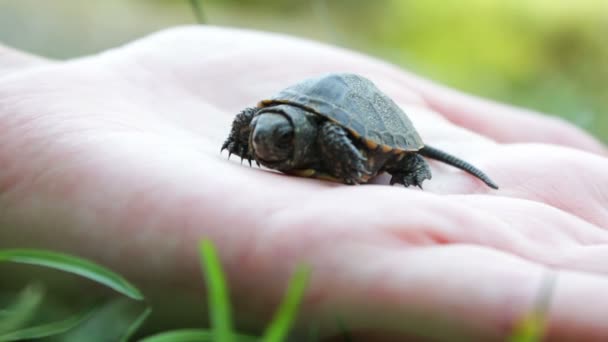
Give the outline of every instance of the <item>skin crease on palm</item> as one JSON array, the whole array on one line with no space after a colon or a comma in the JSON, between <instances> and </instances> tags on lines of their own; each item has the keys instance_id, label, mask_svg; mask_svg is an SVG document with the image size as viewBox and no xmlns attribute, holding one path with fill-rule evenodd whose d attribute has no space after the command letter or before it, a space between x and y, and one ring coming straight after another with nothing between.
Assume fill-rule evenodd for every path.
<instances>
[{"instance_id":1,"label":"skin crease on palm","mask_svg":"<svg viewBox=\"0 0 608 342\"><path fill-rule=\"evenodd\" d=\"M434 339L492 340L506 337L520 318L533 308L548 278L555 277L548 315L548 336L555 340L608 340L608 161L605 147L586 134L558 119L481 100L443 88L372 58L325 45L278 35L209 27L184 27L167 30L97 55L66 61L50 61L0 47L0 247L40 247L74 253L97 261L124 274L150 295L153 304L192 300L192 315L200 315L201 277L196 248L200 237L213 239L227 273L234 310L243 327L262 328L270 318L296 265L301 261L312 265L311 281L299 314L301 330L316 321L325 337L338 332L338 319L357 336L423 336ZM289 176L244 165L218 152L236 113L300 79L328 72L355 72L371 79L407 112L425 142L465 159L488 174L501 188L496 192L462 171L431 161L433 179L424 183L424 190L387 186L389 177L381 176L370 185L352 186Z\"/></svg>"}]
</instances>

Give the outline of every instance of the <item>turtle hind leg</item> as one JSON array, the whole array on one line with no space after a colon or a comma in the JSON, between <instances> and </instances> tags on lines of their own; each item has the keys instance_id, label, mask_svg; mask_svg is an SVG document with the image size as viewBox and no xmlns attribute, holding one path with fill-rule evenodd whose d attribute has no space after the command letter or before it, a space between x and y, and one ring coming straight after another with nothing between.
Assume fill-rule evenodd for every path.
<instances>
[{"instance_id":1,"label":"turtle hind leg","mask_svg":"<svg viewBox=\"0 0 608 342\"><path fill-rule=\"evenodd\" d=\"M423 181L427 179L431 179L432 176L430 168L426 161L419 155L415 153L407 153L400 159L388 165L385 170L392 175L390 182L391 186L396 183L404 185L406 187L413 185L422 188Z\"/></svg>"},{"instance_id":2,"label":"turtle hind leg","mask_svg":"<svg viewBox=\"0 0 608 342\"><path fill-rule=\"evenodd\" d=\"M346 184L357 184L367 182L371 173L367 170L366 163L367 159L353 143L344 129L338 125L328 121L322 124L317 138L317 142L321 155L323 170L328 175L337 179Z\"/></svg>"},{"instance_id":3,"label":"turtle hind leg","mask_svg":"<svg viewBox=\"0 0 608 342\"><path fill-rule=\"evenodd\" d=\"M249 136L251 132L250 124L254 116L258 109L256 108L247 108L236 116L233 122L231 131L228 137L222 145L221 151L228 149L229 155L234 154L241 157L241 162L246 158L251 166L252 157L249 145Z\"/></svg>"}]
</instances>

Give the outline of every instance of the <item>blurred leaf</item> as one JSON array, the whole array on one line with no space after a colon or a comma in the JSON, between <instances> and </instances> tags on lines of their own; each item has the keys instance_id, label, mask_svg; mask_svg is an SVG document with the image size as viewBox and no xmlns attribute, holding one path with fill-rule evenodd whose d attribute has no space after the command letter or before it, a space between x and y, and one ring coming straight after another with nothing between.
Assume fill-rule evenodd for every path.
<instances>
[{"instance_id":1,"label":"blurred leaf","mask_svg":"<svg viewBox=\"0 0 608 342\"><path fill-rule=\"evenodd\" d=\"M541 341L544 335L545 327L546 324L545 317L537 314L538 313L532 313L528 315L518 323L512 335L509 340L511 342L534 342Z\"/></svg>"},{"instance_id":2,"label":"blurred leaf","mask_svg":"<svg viewBox=\"0 0 608 342\"><path fill-rule=\"evenodd\" d=\"M285 296L272 322L265 332L263 339L264 342L278 342L286 340L290 328L294 321L310 275L310 268L305 266L299 266L289 283Z\"/></svg>"},{"instance_id":3,"label":"blurred leaf","mask_svg":"<svg viewBox=\"0 0 608 342\"><path fill-rule=\"evenodd\" d=\"M337 317L337 322L339 329L343 341L348 342L354 341L353 340L352 335L341 317Z\"/></svg>"},{"instance_id":4,"label":"blurred leaf","mask_svg":"<svg viewBox=\"0 0 608 342\"><path fill-rule=\"evenodd\" d=\"M0 262L4 261L42 266L59 270L79 275L109 287L124 295L136 300L142 300L143 296L138 289L121 276L104 267L87 260L66 254L42 250L32 249L8 249L6 250L0 250Z\"/></svg>"},{"instance_id":5,"label":"blurred leaf","mask_svg":"<svg viewBox=\"0 0 608 342\"><path fill-rule=\"evenodd\" d=\"M320 341L321 341L320 334L320 330L318 322L313 322L309 329L308 334L307 341L311 342ZM346 340L345 340L343 341L348 341Z\"/></svg>"},{"instance_id":6,"label":"blurred leaf","mask_svg":"<svg viewBox=\"0 0 608 342\"><path fill-rule=\"evenodd\" d=\"M137 332L143 324L146 319L148 318L152 311L151 308L148 307L134 320L125 333L121 339L121 342L128 342L133 335Z\"/></svg>"},{"instance_id":7,"label":"blurred leaf","mask_svg":"<svg viewBox=\"0 0 608 342\"><path fill-rule=\"evenodd\" d=\"M199 251L202 264L208 291L209 303L209 311L211 315L211 322L215 340L228 342L233 340L230 304L228 296L228 292L223 271L215 249L210 241L205 239L200 244Z\"/></svg>"},{"instance_id":8,"label":"blurred leaf","mask_svg":"<svg viewBox=\"0 0 608 342\"><path fill-rule=\"evenodd\" d=\"M200 24L204 24L206 20L205 19L203 7L202 2L202 0L189 0L190 5L198 23Z\"/></svg>"},{"instance_id":9,"label":"blurred leaf","mask_svg":"<svg viewBox=\"0 0 608 342\"><path fill-rule=\"evenodd\" d=\"M543 339L546 328L546 317L557 280L557 273L550 271L548 271L543 279L543 283L536 298L536 302L532 310L527 314L517 323L513 332L509 340L511 342L533 342L540 341Z\"/></svg>"},{"instance_id":10,"label":"blurred leaf","mask_svg":"<svg viewBox=\"0 0 608 342\"><path fill-rule=\"evenodd\" d=\"M67 332L82 323L90 314L92 310L88 310L72 316L66 319L54 322L42 324L36 326L25 328L4 334L0 334L0 342L11 341L15 341L29 339L33 339L51 336Z\"/></svg>"},{"instance_id":11,"label":"blurred leaf","mask_svg":"<svg viewBox=\"0 0 608 342\"><path fill-rule=\"evenodd\" d=\"M91 313L90 318L74 329L61 336L55 341L68 342L78 342L82 341L91 342L120 341L136 331L147 316L149 309L146 308L142 314L142 303L132 301L124 297L120 297L107 302L99 306Z\"/></svg>"},{"instance_id":12,"label":"blurred leaf","mask_svg":"<svg viewBox=\"0 0 608 342\"><path fill-rule=\"evenodd\" d=\"M44 293L42 286L35 284L30 284L21 291L17 297L14 304L10 307L2 312L2 316L0 316L0 335L2 335L20 328L24 325L36 314L36 310L42 301Z\"/></svg>"},{"instance_id":13,"label":"blurred leaf","mask_svg":"<svg viewBox=\"0 0 608 342\"><path fill-rule=\"evenodd\" d=\"M176 330L164 332L150 336L138 341L141 342L193 342L216 341L221 341L223 340L214 339L214 334L212 331L203 329L183 329L179 330ZM245 335L235 334L238 342L258 341L259 339L255 337Z\"/></svg>"}]
</instances>

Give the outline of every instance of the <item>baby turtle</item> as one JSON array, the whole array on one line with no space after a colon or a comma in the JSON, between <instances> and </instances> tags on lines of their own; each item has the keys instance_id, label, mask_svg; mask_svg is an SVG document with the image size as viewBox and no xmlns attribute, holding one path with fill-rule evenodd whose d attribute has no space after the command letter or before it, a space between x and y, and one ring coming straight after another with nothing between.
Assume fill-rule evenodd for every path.
<instances>
[{"instance_id":1,"label":"baby turtle","mask_svg":"<svg viewBox=\"0 0 608 342\"><path fill-rule=\"evenodd\" d=\"M330 74L317 78L308 79L285 89L273 97L262 101L255 108L246 108L234 118L231 132L221 148L251 162L252 159L268 168L295 175L329 180L350 184L366 183L369 179L383 172L392 174L390 184L400 183L407 187L413 185L421 187L423 180L432 178L430 168L422 156L438 160L470 173L492 188L497 189L497 185L481 171L463 160L424 144L406 114L370 81L363 77L353 74Z\"/></svg>"}]
</instances>

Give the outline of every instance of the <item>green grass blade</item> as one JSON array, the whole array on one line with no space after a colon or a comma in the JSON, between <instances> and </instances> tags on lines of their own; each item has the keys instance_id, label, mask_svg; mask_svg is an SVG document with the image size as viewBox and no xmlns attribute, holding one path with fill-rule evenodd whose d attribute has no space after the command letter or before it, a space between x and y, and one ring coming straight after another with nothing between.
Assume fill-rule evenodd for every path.
<instances>
[{"instance_id":1,"label":"green grass blade","mask_svg":"<svg viewBox=\"0 0 608 342\"><path fill-rule=\"evenodd\" d=\"M143 339L139 340L139 342L194 342L217 341L222 341L220 340L214 339L214 334L211 330L197 329L183 329L179 330L168 331L149 336ZM237 342L250 342L259 341L259 339L255 337L244 335L235 335Z\"/></svg>"},{"instance_id":2,"label":"green grass blade","mask_svg":"<svg viewBox=\"0 0 608 342\"><path fill-rule=\"evenodd\" d=\"M544 334L545 326L545 317L541 316L534 312L527 315L520 321L518 323L512 335L509 339L510 342L541 342Z\"/></svg>"},{"instance_id":3,"label":"green grass blade","mask_svg":"<svg viewBox=\"0 0 608 342\"><path fill-rule=\"evenodd\" d=\"M151 308L148 307L130 324L127 330L123 336L120 341L123 342L128 342L130 339L140 328L146 319L148 318L152 311Z\"/></svg>"},{"instance_id":4,"label":"green grass blade","mask_svg":"<svg viewBox=\"0 0 608 342\"><path fill-rule=\"evenodd\" d=\"M126 297L122 296L100 303L91 314L90 318L75 328L64 334L56 341L67 342L95 342L120 341L133 324L142 314L142 312L145 308L141 302L133 301Z\"/></svg>"},{"instance_id":5,"label":"green grass blade","mask_svg":"<svg viewBox=\"0 0 608 342\"><path fill-rule=\"evenodd\" d=\"M342 341L347 342L352 342L353 338L348 328L341 317L336 317L338 327L341 334L342 340Z\"/></svg>"},{"instance_id":6,"label":"green grass blade","mask_svg":"<svg viewBox=\"0 0 608 342\"><path fill-rule=\"evenodd\" d=\"M33 339L52 336L64 333L72 329L80 324L89 317L91 310L88 310L63 320L58 321L21 329L5 334L0 334L0 342L25 340L26 339Z\"/></svg>"},{"instance_id":7,"label":"green grass blade","mask_svg":"<svg viewBox=\"0 0 608 342\"><path fill-rule=\"evenodd\" d=\"M319 326L318 322L314 322L309 328L307 336L306 341L310 342L314 342L321 341L319 330Z\"/></svg>"},{"instance_id":8,"label":"green grass blade","mask_svg":"<svg viewBox=\"0 0 608 342\"><path fill-rule=\"evenodd\" d=\"M544 278L543 285L539 291L534 308L528 313L517 323L513 332L509 339L510 342L538 342L543 340L546 329L547 321L547 315L557 280L557 274L553 272L549 271Z\"/></svg>"},{"instance_id":9,"label":"green grass blade","mask_svg":"<svg viewBox=\"0 0 608 342\"><path fill-rule=\"evenodd\" d=\"M277 342L284 341L286 338L290 328L294 321L297 314L297 311L307 285L310 272L310 268L305 266L299 266L289 283L286 294L273 320L267 329L262 340L265 342Z\"/></svg>"},{"instance_id":10,"label":"green grass blade","mask_svg":"<svg viewBox=\"0 0 608 342\"><path fill-rule=\"evenodd\" d=\"M42 266L51 268L79 275L109 287L122 294L136 300L142 300L143 296L138 289L121 276L104 267L84 259L65 254L50 251L31 249L8 249L6 250L0 250L0 262L4 261Z\"/></svg>"},{"instance_id":11,"label":"green grass blade","mask_svg":"<svg viewBox=\"0 0 608 342\"><path fill-rule=\"evenodd\" d=\"M190 6L195 15L196 19L199 24L204 24L205 22L205 17L203 8L202 3L201 5L202 0L189 0Z\"/></svg>"},{"instance_id":12,"label":"green grass blade","mask_svg":"<svg viewBox=\"0 0 608 342\"><path fill-rule=\"evenodd\" d=\"M233 340L230 306L228 295L228 290L225 281L225 277L221 265L214 247L210 241L206 239L200 242L199 250L207 287L209 300L209 310L211 317L211 322L215 341L229 342Z\"/></svg>"},{"instance_id":13,"label":"green grass blade","mask_svg":"<svg viewBox=\"0 0 608 342\"><path fill-rule=\"evenodd\" d=\"M36 311L43 299L44 293L42 286L35 284L30 284L20 292L14 304L6 310L4 310L0 320L0 335L16 330L26 324L36 313Z\"/></svg>"},{"instance_id":14,"label":"green grass blade","mask_svg":"<svg viewBox=\"0 0 608 342\"><path fill-rule=\"evenodd\" d=\"M184 329L178 330L164 332L147 337L143 339L139 340L139 342L192 342L213 341L213 334L210 330L196 329Z\"/></svg>"}]
</instances>

